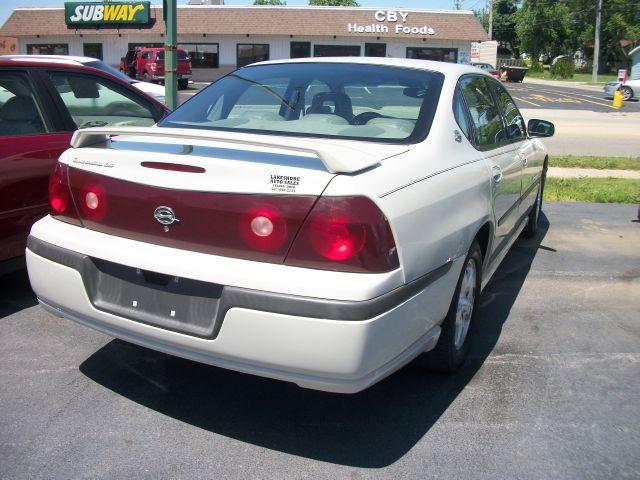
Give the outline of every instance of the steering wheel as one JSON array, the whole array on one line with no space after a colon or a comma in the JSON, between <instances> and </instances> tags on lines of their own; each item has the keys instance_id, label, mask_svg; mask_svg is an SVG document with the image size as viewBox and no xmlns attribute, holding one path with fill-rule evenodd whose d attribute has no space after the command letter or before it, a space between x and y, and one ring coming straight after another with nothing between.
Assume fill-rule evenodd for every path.
<instances>
[{"instance_id":1,"label":"steering wheel","mask_svg":"<svg viewBox=\"0 0 640 480\"><path fill-rule=\"evenodd\" d=\"M364 112L357 115L353 117L350 123L353 125L365 125L369 121L375 118L383 117L382 115L376 112L368 111L369 112Z\"/></svg>"}]
</instances>

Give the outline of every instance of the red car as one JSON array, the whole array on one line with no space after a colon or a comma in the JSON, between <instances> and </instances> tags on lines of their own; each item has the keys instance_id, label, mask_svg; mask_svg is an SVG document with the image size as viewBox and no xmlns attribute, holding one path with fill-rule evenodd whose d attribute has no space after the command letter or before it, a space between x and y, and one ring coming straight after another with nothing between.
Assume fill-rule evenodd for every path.
<instances>
[{"instance_id":1,"label":"red car","mask_svg":"<svg viewBox=\"0 0 640 480\"><path fill-rule=\"evenodd\" d=\"M165 69L164 60L165 56L165 52L163 48L143 48L138 51L134 58L135 71L138 79L148 82L160 81L164 81ZM192 67L191 60L187 52L182 49L177 49L177 67L178 89L184 89L188 88L188 82L192 75Z\"/></svg>"},{"instance_id":2,"label":"red car","mask_svg":"<svg viewBox=\"0 0 640 480\"><path fill-rule=\"evenodd\" d=\"M153 125L168 112L167 107L124 81L103 71L58 59L54 60L14 58L0 55L0 200L0 274L20 268L23 264L26 241L32 223L48 213L48 188L49 178L61 153L68 148L75 129L95 126L138 126Z\"/></svg>"}]
</instances>

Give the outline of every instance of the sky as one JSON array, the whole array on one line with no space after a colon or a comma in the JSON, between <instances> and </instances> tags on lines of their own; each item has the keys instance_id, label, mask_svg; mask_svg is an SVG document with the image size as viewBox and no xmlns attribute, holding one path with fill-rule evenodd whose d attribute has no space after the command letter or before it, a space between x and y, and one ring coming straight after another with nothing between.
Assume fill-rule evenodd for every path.
<instances>
[{"instance_id":1,"label":"sky","mask_svg":"<svg viewBox=\"0 0 640 480\"><path fill-rule=\"evenodd\" d=\"M386 9L393 8L428 9L437 10L450 10L454 8L455 0L358 0L361 6L369 8L381 7ZM63 7L65 0L0 0L0 25L4 24L15 8L20 7ZM481 9L487 0L459 0L463 9L468 10L474 10ZM251 5L254 0L225 0L225 5ZM286 0L287 5L307 5L309 0ZM161 5L163 0L150 0L153 5ZM179 5L186 4L188 0L178 0Z\"/></svg>"}]
</instances>

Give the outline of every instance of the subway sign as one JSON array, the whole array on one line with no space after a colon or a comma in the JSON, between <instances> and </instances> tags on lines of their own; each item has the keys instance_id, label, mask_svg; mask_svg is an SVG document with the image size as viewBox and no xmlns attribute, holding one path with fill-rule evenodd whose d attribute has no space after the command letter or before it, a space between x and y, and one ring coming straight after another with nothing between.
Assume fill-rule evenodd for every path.
<instances>
[{"instance_id":1,"label":"subway sign","mask_svg":"<svg viewBox=\"0 0 640 480\"><path fill-rule=\"evenodd\" d=\"M133 1L131 2L107 2L103 3L95 2L65 2L65 23L70 26L89 25L118 24L149 24L150 20L150 1Z\"/></svg>"}]
</instances>

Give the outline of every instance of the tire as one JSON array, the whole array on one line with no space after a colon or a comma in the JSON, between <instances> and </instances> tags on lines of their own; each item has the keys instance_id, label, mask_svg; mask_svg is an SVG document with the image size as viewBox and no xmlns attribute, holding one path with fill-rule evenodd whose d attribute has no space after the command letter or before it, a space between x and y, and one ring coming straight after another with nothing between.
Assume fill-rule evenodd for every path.
<instances>
[{"instance_id":1,"label":"tire","mask_svg":"<svg viewBox=\"0 0 640 480\"><path fill-rule=\"evenodd\" d=\"M539 219L541 211L543 198L544 187L546 179L546 172L547 168L546 161L542 173L536 199L529 213L527 225L525 227L522 232L522 237L527 238L531 238L535 236L538 231Z\"/></svg>"},{"instance_id":2,"label":"tire","mask_svg":"<svg viewBox=\"0 0 640 480\"><path fill-rule=\"evenodd\" d=\"M623 96L623 100L626 101L627 101L633 98L633 90L629 87L626 86L621 88L621 92Z\"/></svg>"},{"instance_id":3,"label":"tire","mask_svg":"<svg viewBox=\"0 0 640 480\"><path fill-rule=\"evenodd\" d=\"M188 79L178 79L178 89L185 90L183 89L188 89Z\"/></svg>"},{"instance_id":4,"label":"tire","mask_svg":"<svg viewBox=\"0 0 640 480\"><path fill-rule=\"evenodd\" d=\"M442 330L436 346L434 349L421 355L417 360L419 364L433 370L444 372L454 372L462 366L466 358L469 347L475 317L478 309L482 274L482 254L478 243L475 239L467 255L447 314L441 326Z\"/></svg>"},{"instance_id":5,"label":"tire","mask_svg":"<svg viewBox=\"0 0 640 480\"><path fill-rule=\"evenodd\" d=\"M142 81L146 82L150 82L150 81L149 77L148 72L145 71L142 76Z\"/></svg>"}]
</instances>

